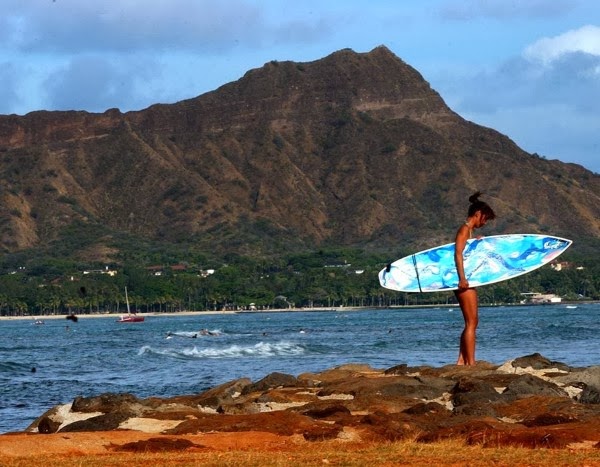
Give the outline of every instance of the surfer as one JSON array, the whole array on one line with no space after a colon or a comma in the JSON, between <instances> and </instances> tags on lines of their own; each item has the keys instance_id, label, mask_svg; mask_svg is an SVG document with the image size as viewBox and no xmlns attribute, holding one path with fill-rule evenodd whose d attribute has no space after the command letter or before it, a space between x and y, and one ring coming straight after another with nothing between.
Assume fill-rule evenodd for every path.
<instances>
[{"instance_id":1,"label":"surfer","mask_svg":"<svg viewBox=\"0 0 600 467\"><path fill-rule=\"evenodd\" d=\"M485 201L478 200L482 193L478 191L469 197L470 204L466 220L457 231L455 242L455 263L459 279L458 288L455 293L463 315L465 326L460 338L460 348L457 365L475 365L476 330L478 323L478 298L476 288L470 288L464 269L463 260L463 253L468 239L472 238L474 230L483 227L489 220L493 220L496 216L492 208Z\"/></svg>"}]
</instances>

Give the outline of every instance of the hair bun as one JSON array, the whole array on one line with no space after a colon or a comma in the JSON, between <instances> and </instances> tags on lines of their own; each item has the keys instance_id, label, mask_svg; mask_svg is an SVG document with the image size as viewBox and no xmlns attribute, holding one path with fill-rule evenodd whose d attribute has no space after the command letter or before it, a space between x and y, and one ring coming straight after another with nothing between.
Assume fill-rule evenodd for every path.
<instances>
[{"instance_id":1,"label":"hair bun","mask_svg":"<svg viewBox=\"0 0 600 467\"><path fill-rule=\"evenodd\" d=\"M477 192L470 196L469 198L469 202L473 204L479 201L479 199L478 198L483 194L479 191L477 191Z\"/></svg>"}]
</instances>

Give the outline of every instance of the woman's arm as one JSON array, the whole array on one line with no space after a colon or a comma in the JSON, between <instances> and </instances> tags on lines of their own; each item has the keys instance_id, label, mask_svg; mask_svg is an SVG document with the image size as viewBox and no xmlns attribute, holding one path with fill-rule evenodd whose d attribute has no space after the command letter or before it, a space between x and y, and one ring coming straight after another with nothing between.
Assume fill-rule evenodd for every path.
<instances>
[{"instance_id":1,"label":"woman's arm","mask_svg":"<svg viewBox=\"0 0 600 467\"><path fill-rule=\"evenodd\" d=\"M469 237L469 230L468 226L464 225L459 228L457 232L455 242L455 256L454 256L456 268L459 280L458 285L458 289L467 289L469 286L464 270L464 265L463 252L465 248L467 241Z\"/></svg>"}]
</instances>

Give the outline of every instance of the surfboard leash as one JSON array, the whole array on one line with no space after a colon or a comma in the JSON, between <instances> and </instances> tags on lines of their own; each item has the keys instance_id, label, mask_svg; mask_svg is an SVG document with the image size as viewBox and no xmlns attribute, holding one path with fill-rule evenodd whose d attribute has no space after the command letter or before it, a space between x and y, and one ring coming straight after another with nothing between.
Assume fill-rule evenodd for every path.
<instances>
[{"instance_id":1,"label":"surfboard leash","mask_svg":"<svg viewBox=\"0 0 600 467\"><path fill-rule=\"evenodd\" d=\"M416 257L413 253L412 257L414 268L415 268L416 276L419 288L419 290L422 294L422 291L419 273L417 266L416 259Z\"/></svg>"}]
</instances>

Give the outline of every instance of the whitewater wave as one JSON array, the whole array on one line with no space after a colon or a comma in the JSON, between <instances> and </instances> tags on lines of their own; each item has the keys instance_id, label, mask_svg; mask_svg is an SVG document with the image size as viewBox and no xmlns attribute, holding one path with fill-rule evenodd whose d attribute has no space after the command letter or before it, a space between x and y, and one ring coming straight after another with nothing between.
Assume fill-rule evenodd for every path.
<instances>
[{"instance_id":1,"label":"whitewater wave","mask_svg":"<svg viewBox=\"0 0 600 467\"><path fill-rule=\"evenodd\" d=\"M214 337L221 336L223 333L218 329L211 330L205 329L197 331L171 331L167 332L166 338L169 339L175 337L193 338L208 337Z\"/></svg>"},{"instance_id":2,"label":"whitewater wave","mask_svg":"<svg viewBox=\"0 0 600 467\"><path fill-rule=\"evenodd\" d=\"M139 350L139 355L145 354L187 359L206 358L216 358L265 357L302 355L305 351L304 347L294 343L284 341L276 343L267 343L261 342L254 345L233 345L226 347L219 347L199 348L195 346L188 348L181 349L169 348L158 349L151 346L144 346Z\"/></svg>"}]
</instances>

